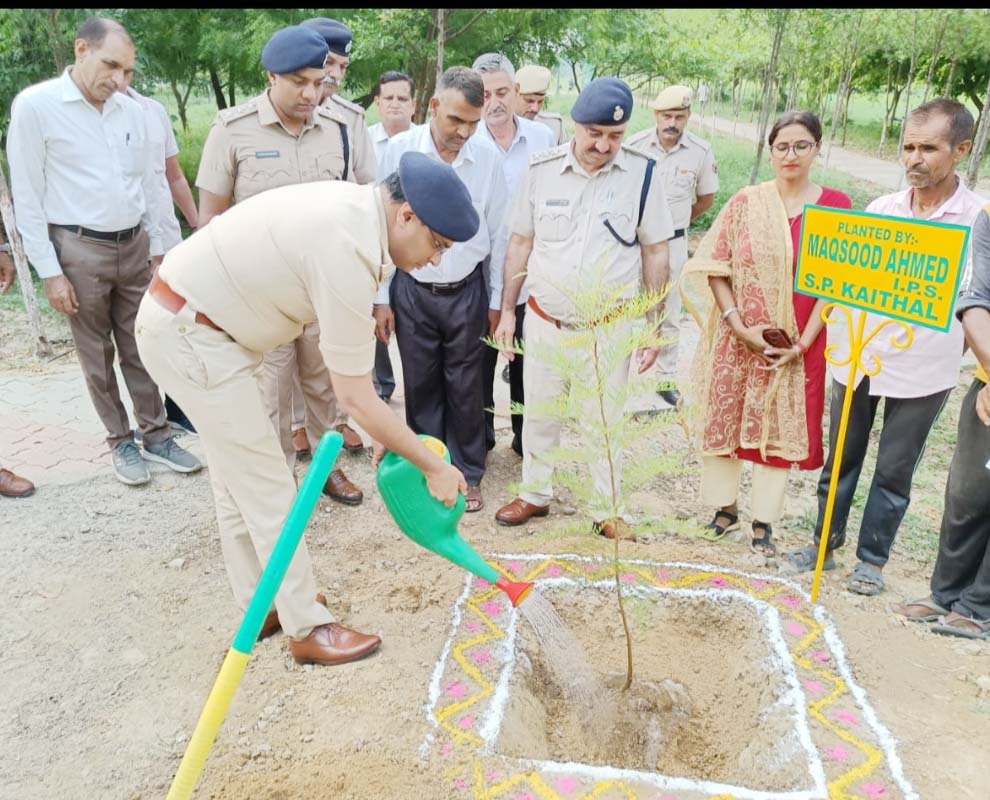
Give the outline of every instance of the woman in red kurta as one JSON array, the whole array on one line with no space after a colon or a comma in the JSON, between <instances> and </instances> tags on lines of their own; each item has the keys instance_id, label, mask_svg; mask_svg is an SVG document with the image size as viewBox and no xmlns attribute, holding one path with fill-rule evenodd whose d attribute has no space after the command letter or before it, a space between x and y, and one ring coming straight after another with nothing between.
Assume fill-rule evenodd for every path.
<instances>
[{"instance_id":1,"label":"woman in red kurta","mask_svg":"<svg viewBox=\"0 0 990 800\"><path fill-rule=\"evenodd\" d=\"M707 321L699 320L704 333L696 354L694 399L702 422L698 427L703 464L702 501L718 507L709 526L718 538L739 527L737 497L743 461L753 462L753 549L767 556L775 555L771 525L781 516L789 468L818 469L823 465L822 426L825 374L825 336L820 311L825 301L792 291L805 204L851 208L851 201L844 193L811 183L809 173L821 143L821 124L811 112L791 111L780 117L767 136L776 180L742 189L730 199L685 270L685 294L690 295L692 282L708 279L707 301L715 300ZM790 336L792 347L771 347L762 336L767 328L781 328Z\"/></svg>"}]
</instances>

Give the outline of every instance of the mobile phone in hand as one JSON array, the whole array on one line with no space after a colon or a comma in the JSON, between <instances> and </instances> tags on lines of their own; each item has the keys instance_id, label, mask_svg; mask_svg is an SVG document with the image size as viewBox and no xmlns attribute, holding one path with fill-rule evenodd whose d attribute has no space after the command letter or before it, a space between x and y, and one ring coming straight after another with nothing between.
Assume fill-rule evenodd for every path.
<instances>
[{"instance_id":1,"label":"mobile phone in hand","mask_svg":"<svg viewBox=\"0 0 990 800\"><path fill-rule=\"evenodd\" d=\"M780 328L768 328L763 331L762 335L766 343L774 348L785 349L793 347L792 341L786 331Z\"/></svg>"}]
</instances>

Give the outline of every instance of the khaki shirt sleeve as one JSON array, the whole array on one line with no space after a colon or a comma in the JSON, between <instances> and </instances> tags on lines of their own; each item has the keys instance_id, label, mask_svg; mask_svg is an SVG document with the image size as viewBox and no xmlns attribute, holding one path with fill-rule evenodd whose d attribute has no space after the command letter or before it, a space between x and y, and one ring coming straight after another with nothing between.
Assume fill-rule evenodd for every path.
<instances>
[{"instance_id":1,"label":"khaki shirt sleeve","mask_svg":"<svg viewBox=\"0 0 990 800\"><path fill-rule=\"evenodd\" d=\"M309 288L312 302L320 327L320 349L329 371L348 376L361 376L371 372L375 356L374 321L371 312L378 287L368 268L359 265L355 269L329 268L325 260L308 253L304 257L306 274L314 276ZM359 250L356 256L362 260L366 256Z\"/></svg>"},{"instance_id":2,"label":"khaki shirt sleeve","mask_svg":"<svg viewBox=\"0 0 990 800\"><path fill-rule=\"evenodd\" d=\"M532 180L535 166L529 165L518 188L508 220L509 224L508 229L510 235L517 234L531 239L535 236L533 191Z\"/></svg>"},{"instance_id":3,"label":"khaki shirt sleeve","mask_svg":"<svg viewBox=\"0 0 990 800\"><path fill-rule=\"evenodd\" d=\"M237 165L235 151L232 145L229 131L225 126L215 121L209 132L204 145L196 180L196 187L230 199L233 195L237 172Z\"/></svg>"},{"instance_id":4,"label":"khaki shirt sleeve","mask_svg":"<svg viewBox=\"0 0 990 800\"><path fill-rule=\"evenodd\" d=\"M373 183L376 179L377 165L373 140L368 129L359 126L349 128L353 141L353 167L352 171L355 182L359 184Z\"/></svg>"},{"instance_id":5,"label":"khaki shirt sleeve","mask_svg":"<svg viewBox=\"0 0 990 800\"><path fill-rule=\"evenodd\" d=\"M699 172L696 187L696 196L703 196L716 193L719 189L719 183L713 150L710 147L706 152Z\"/></svg>"},{"instance_id":6,"label":"khaki shirt sleeve","mask_svg":"<svg viewBox=\"0 0 990 800\"><path fill-rule=\"evenodd\" d=\"M637 233L641 244L649 246L670 239L674 234L674 227L669 207L666 199L659 167L655 167L652 174L650 186L641 222L637 229Z\"/></svg>"}]
</instances>

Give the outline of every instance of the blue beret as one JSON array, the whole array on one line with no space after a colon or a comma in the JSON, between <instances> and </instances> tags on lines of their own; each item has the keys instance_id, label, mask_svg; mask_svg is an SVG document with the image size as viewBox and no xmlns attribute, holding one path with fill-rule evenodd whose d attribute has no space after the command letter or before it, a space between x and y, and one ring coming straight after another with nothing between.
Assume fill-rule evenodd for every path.
<instances>
[{"instance_id":1,"label":"blue beret","mask_svg":"<svg viewBox=\"0 0 990 800\"><path fill-rule=\"evenodd\" d=\"M574 122L595 125L612 126L628 123L633 105L633 95L628 85L622 80L612 77L604 77L593 80L583 88L573 106L570 115Z\"/></svg>"},{"instance_id":2,"label":"blue beret","mask_svg":"<svg viewBox=\"0 0 990 800\"><path fill-rule=\"evenodd\" d=\"M463 242L472 238L480 229L480 217L474 207L468 189L450 166L419 152L408 151L400 157L398 171L401 188L412 209L422 222L434 232L455 242Z\"/></svg>"},{"instance_id":3,"label":"blue beret","mask_svg":"<svg viewBox=\"0 0 990 800\"><path fill-rule=\"evenodd\" d=\"M325 40L330 52L340 56L350 56L352 41L352 31L348 26L336 20L324 17L317 17L306 20L300 24L318 32Z\"/></svg>"},{"instance_id":4,"label":"blue beret","mask_svg":"<svg viewBox=\"0 0 990 800\"><path fill-rule=\"evenodd\" d=\"M328 51L327 44L317 32L297 25L283 28L275 32L264 46L261 56L261 61L264 68L273 73L284 74L307 68L323 69Z\"/></svg>"}]
</instances>

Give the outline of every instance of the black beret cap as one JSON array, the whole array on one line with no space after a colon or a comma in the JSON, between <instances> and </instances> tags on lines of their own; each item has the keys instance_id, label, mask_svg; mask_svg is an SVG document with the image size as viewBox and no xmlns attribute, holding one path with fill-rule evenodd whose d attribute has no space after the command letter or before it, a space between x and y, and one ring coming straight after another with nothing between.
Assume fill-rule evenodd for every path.
<instances>
[{"instance_id":1,"label":"black beret cap","mask_svg":"<svg viewBox=\"0 0 990 800\"><path fill-rule=\"evenodd\" d=\"M419 152L408 151L400 157L398 171L401 188L412 209L424 224L434 232L455 242L468 241L479 231L480 217L474 207L468 189L450 166Z\"/></svg>"},{"instance_id":2,"label":"black beret cap","mask_svg":"<svg viewBox=\"0 0 990 800\"><path fill-rule=\"evenodd\" d=\"M327 44L316 31L296 25L283 28L275 32L264 46L261 55L261 61L264 68L273 73L284 74L307 68L323 69L328 50Z\"/></svg>"},{"instance_id":3,"label":"black beret cap","mask_svg":"<svg viewBox=\"0 0 990 800\"><path fill-rule=\"evenodd\" d=\"M348 26L336 20L324 17L317 17L306 20L300 24L318 32L325 40L331 53L341 56L349 56L352 44L352 31Z\"/></svg>"},{"instance_id":4,"label":"black beret cap","mask_svg":"<svg viewBox=\"0 0 990 800\"><path fill-rule=\"evenodd\" d=\"M609 126L621 125L629 121L633 105L633 95L628 85L622 80L612 77L602 77L589 82L581 91L571 110L571 117L576 123Z\"/></svg>"}]
</instances>

